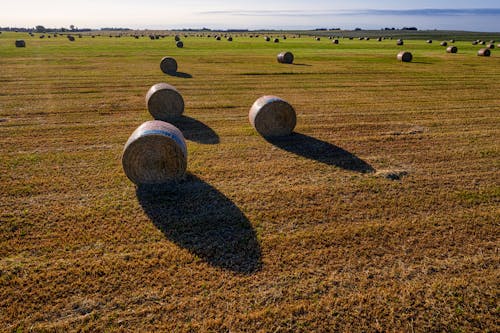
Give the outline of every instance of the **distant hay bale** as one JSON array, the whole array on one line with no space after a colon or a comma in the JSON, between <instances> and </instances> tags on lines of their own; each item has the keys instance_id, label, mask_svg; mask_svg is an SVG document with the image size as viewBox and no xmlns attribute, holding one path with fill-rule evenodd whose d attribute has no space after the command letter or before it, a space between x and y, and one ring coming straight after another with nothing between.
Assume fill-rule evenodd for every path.
<instances>
[{"instance_id":1,"label":"distant hay bale","mask_svg":"<svg viewBox=\"0 0 500 333\"><path fill-rule=\"evenodd\" d=\"M370 37L365 37L365 40L369 41L370 39Z\"/></svg>"},{"instance_id":2,"label":"distant hay bale","mask_svg":"<svg viewBox=\"0 0 500 333\"><path fill-rule=\"evenodd\" d=\"M491 54L491 53L490 49L486 48L482 48L484 49L480 49L477 54L479 56L489 57Z\"/></svg>"},{"instance_id":3,"label":"distant hay bale","mask_svg":"<svg viewBox=\"0 0 500 333\"><path fill-rule=\"evenodd\" d=\"M430 39L428 40L427 41L428 44L432 44L434 42Z\"/></svg>"},{"instance_id":4,"label":"distant hay bale","mask_svg":"<svg viewBox=\"0 0 500 333\"><path fill-rule=\"evenodd\" d=\"M71 35L68 35L67 37L70 42L74 42L75 41L75 37Z\"/></svg>"},{"instance_id":5,"label":"distant hay bale","mask_svg":"<svg viewBox=\"0 0 500 333\"><path fill-rule=\"evenodd\" d=\"M277 38L275 38L274 41L274 43L279 43L279 39Z\"/></svg>"},{"instance_id":6,"label":"distant hay bale","mask_svg":"<svg viewBox=\"0 0 500 333\"><path fill-rule=\"evenodd\" d=\"M166 121L173 120L181 116L184 111L184 101L182 96L175 87L166 83L157 83L150 88L147 93L145 98L148 110L154 119Z\"/></svg>"},{"instance_id":7,"label":"distant hay bale","mask_svg":"<svg viewBox=\"0 0 500 333\"><path fill-rule=\"evenodd\" d=\"M479 41L480 46L481 45L485 45L486 44L485 41Z\"/></svg>"},{"instance_id":8,"label":"distant hay bale","mask_svg":"<svg viewBox=\"0 0 500 333\"><path fill-rule=\"evenodd\" d=\"M473 40L472 45L478 45L478 41L474 41Z\"/></svg>"},{"instance_id":9,"label":"distant hay bale","mask_svg":"<svg viewBox=\"0 0 500 333\"><path fill-rule=\"evenodd\" d=\"M294 55L290 52L282 52L277 55L277 60L279 63L288 64L292 64L294 59Z\"/></svg>"},{"instance_id":10,"label":"distant hay bale","mask_svg":"<svg viewBox=\"0 0 500 333\"><path fill-rule=\"evenodd\" d=\"M182 41L178 41L177 40L176 45L178 48L183 48L184 45Z\"/></svg>"},{"instance_id":11,"label":"distant hay bale","mask_svg":"<svg viewBox=\"0 0 500 333\"><path fill-rule=\"evenodd\" d=\"M122 156L122 166L127 177L134 183L138 185L149 184L160 184L179 179L184 175L187 167L187 149L185 140L180 130L171 124L162 121L155 120L145 122L134 131L125 144Z\"/></svg>"},{"instance_id":12,"label":"distant hay bale","mask_svg":"<svg viewBox=\"0 0 500 333\"><path fill-rule=\"evenodd\" d=\"M377 40L379 42L383 41L382 40L382 37L378 37Z\"/></svg>"},{"instance_id":13,"label":"distant hay bale","mask_svg":"<svg viewBox=\"0 0 500 333\"><path fill-rule=\"evenodd\" d=\"M179 35L175 35L174 40L177 41L175 42L180 41L180 36Z\"/></svg>"},{"instance_id":14,"label":"distant hay bale","mask_svg":"<svg viewBox=\"0 0 500 333\"><path fill-rule=\"evenodd\" d=\"M494 44L497 42L494 40L490 40L490 44Z\"/></svg>"},{"instance_id":15,"label":"distant hay bale","mask_svg":"<svg viewBox=\"0 0 500 333\"><path fill-rule=\"evenodd\" d=\"M232 42L233 41L233 37L229 36L228 38L227 36L227 41Z\"/></svg>"},{"instance_id":16,"label":"distant hay bale","mask_svg":"<svg viewBox=\"0 0 500 333\"><path fill-rule=\"evenodd\" d=\"M338 45L339 44L339 40L337 39L335 39L331 42L334 44Z\"/></svg>"},{"instance_id":17,"label":"distant hay bale","mask_svg":"<svg viewBox=\"0 0 500 333\"><path fill-rule=\"evenodd\" d=\"M455 43L455 39L451 39L450 42L451 43Z\"/></svg>"},{"instance_id":18,"label":"distant hay bale","mask_svg":"<svg viewBox=\"0 0 500 333\"><path fill-rule=\"evenodd\" d=\"M320 37L316 37L316 41L320 41L322 39Z\"/></svg>"},{"instance_id":19,"label":"distant hay bale","mask_svg":"<svg viewBox=\"0 0 500 333\"><path fill-rule=\"evenodd\" d=\"M413 57L411 53L407 51L402 51L398 53L397 58L399 61L406 62L411 62Z\"/></svg>"},{"instance_id":20,"label":"distant hay bale","mask_svg":"<svg viewBox=\"0 0 500 333\"><path fill-rule=\"evenodd\" d=\"M440 44L440 46L446 47L448 44L446 41L442 41Z\"/></svg>"},{"instance_id":21,"label":"distant hay bale","mask_svg":"<svg viewBox=\"0 0 500 333\"><path fill-rule=\"evenodd\" d=\"M41 39L45 38L45 34L44 36L43 34L38 37Z\"/></svg>"},{"instance_id":22,"label":"distant hay bale","mask_svg":"<svg viewBox=\"0 0 500 333\"><path fill-rule=\"evenodd\" d=\"M446 52L449 53L457 53L458 50L456 46L449 46L448 48L447 46Z\"/></svg>"},{"instance_id":23,"label":"distant hay bale","mask_svg":"<svg viewBox=\"0 0 500 333\"><path fill-rule=\"evenodd\" d=\"M174 74L177 72L178 66L178 65L175 59L167 56L167 57L162 58L161 62L160 63L160 68L164 74Z\"/></svg>"},{"instance_id":24,"label":"distant hay bale","mask_svg":"<svg viewBox=\"0 0 500 333\"><path fill-rule=\"evenodd\" d=\"M24 40L19 39L15 41L15 46L19 48L26 47L26 44Z\"/></svg>"},{"instance_id":25,"label":"distant hay bale","mask_svg":"<svg viewBox=\"0 0 500 333\"><path fill-rule=\"evenodd\" d=\"M485 46L489 49L494 49L495 47L495 45L493 44L488 44Z\"/></svg>"},{"instance_id":26,"label":"distant hay bale","mask_svg":"<svg viewBox=\"0 0 500 333\"><path fill-rule=\"evenodd\" d=\"M263 96L256 100L249 111L249 121L259 134L265 137L284 136L291 134L296 125L296 113L292 106L281 98L274 96Z\"/></svg>"},{"instance_id":27,"label":"distant hay bale","mask_svg":"<svg viewBox=\"0 0 500 333\"><path fill-rule=\"evenodd\" d=\"M219 40L220 42L221 38L220 36L216 36L215 38L218 42Z\"/></svg>"},{"instance_id":28,"label":"distant hay bale","mask_svg":"<svg viewBox=\"0 0 500 333\"><path fill-rule=\"evenodd\" d=\"M404 45L404 41L402 39L398 39L396 44L399 46Z\"/></svg>"}]
</instances>

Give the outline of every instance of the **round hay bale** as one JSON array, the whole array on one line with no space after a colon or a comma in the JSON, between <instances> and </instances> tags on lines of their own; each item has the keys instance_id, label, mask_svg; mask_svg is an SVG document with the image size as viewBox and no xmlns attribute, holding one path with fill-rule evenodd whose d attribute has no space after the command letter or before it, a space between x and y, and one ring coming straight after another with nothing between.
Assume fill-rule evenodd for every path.
<instances>
[{"instance_id":1,"label":"round hay bale","mask_svg":"<svg viewBox=\"0 0 500 333\"><path fill-rule=\"evenodd\" d=\"M433 41L430 39L428 40L427 41L428 44L432 44Z\"/></svg>"},{"instance_id":2,"label":"round hay bale","mask_svg":"<svg viewBox=\"0 0 500 333\"><path fill-rule=\"evenodd\" d=\"M160 184L181 178L185 173L187 166L187 150L185 140L180 130L171 124L162 121L154 120L145 122L136 129L129 138L126 143L122 155L122 166L127 177L134 183L138 185L147 184Z\"/></svg>"},{"instance_id":3,"label":"round hay bale","mask_svg":"<svg viewBox=\"0 0 500 333\"><path fill-rule=\"evenodd\" d=\"M164 74L174 74L177 72L178 66L178 65L175 59L171 57L163 57L160 63L160 68Z\"/></svg>"},{"instance_id":4,"label":"round hay bale","mask_svg":"<svg viewBox=\"0 0 500 333\"><path fill-rule=\"evenodd\" d=\"M219 40L220 42L221 38L220 36L216 36L215 38L218 42Z\"/></svg>"},{"instance_id":5,"label":"round hay bale","mask_svg":"<svg viewBox=\"0 0 500 333\"><path fill-rule=\"evenodd\" d=\"M316 41L320 41L322 39L320 37L316 37Z\"/></svg>"},{"instance_id":6,"label":"round hay bale","mask_svg":"<svg viewBox=\"0 0 500 333\"><path fill-rule=\"evenodd\" d=\"M180 36L179 35L175 35L174 40L177 41L175 42L180 41Z\"/></svg>"},{"instance_id":7,"label":"round hay bale","mask_svg":"<svg viewBox=\"0 0 500 333\"><path fill-rule=\"evenodd\" d=\"M335 39L331 42L334 44L338 45L339 44L339 40L337 39Z\"/></svg>"},{"instance_id":8,"label":"round hay bale","mask_svg":"<svg viewBox=\"0 0 500 333\"><path fill-rule=\"evenodd\" d=\"M448 44L446 41L442 41L440 44L440 46L446 47Z\"/></svg>"},{"instance_id":9,"label":"round hay bale","mask_svg":"<svg viewBox=\"0 0 500 333\"><path fill-rule=\"evenodd\" d=\"M67 37L69 41L74 42L75 41L75 37L71 35L68 35Z\"/></svg>"},{"instance_id":10,"label":"round hay bale","mask_svg":"<svg viewBox=\"0 0 500 333\"><path fill-rule=\"evenodd\" d=\"M177 40L176 45L178 48L183 48L184 45L182 41L178 41Z\"/></svg>"},{"instance_id":11,"label":"round hay bale","mask_svg":"<svg viewBox=\"0 0 500 333\"><path fill-rule=\"evenodd\" d=\"M490 49L486 48L482 48L484 49L480 49L477 54L479 55L477 56L481 56L488 57L492 54L491 53Z\"/></svg>"},{"instance_id":12,"label":"round hay bale","mask_svg":"<svg viewBox=\"0 0 500 333\"><path fill-rule=\"evenodd\" d=\"M175 87L166 83L157 83L149 89L146 95L146 102L148 110L154 119L167 121L175 119L182 115L184 111L184 101L182 96Z\"/></svg>"},{"instance_id":13,"label":"round hay bale","mask_svg":"<svg viewBox=\"0 0 500 333\"><path fill-rule=\"evenodd\" d=\"M227 41L232 42L233 41L233 37L229 36L228 38L227 36Z\"/></svg>"},{"instance_id":14,"label":"round hay bale","mask_svg":"<svg viewBox=\"0 0 500 333\"><path fill-rule=\"evenodd\" d=\"M455 39L451 39L450 42L451 43L455 43Z\"/></svg>"},{"instance_id":15,"label":"round hay bale","mask_svg":"<svg viewBox=\"0 0 500 333\"><path fill-rule=\"evenodd\" d=\"M447 46L446 52L449 53L457 53L458 50L456 46L449 46L448 48Z\"/></svg>"},{"instance_id":16,"label":"round hay bale","mask_svg":"<svg viewBox=\"0 0 500 333\"><path fill-rule=\"evenodd\" d=\"M15 41L15 46L19 48L24 47L26 47L26 44L24 40L19 39Z\"/></svg>"},{"instance_id":17,"label":"round hay bale","mask_svg":"<svg viewBox=\"0 0 500 333\"><path fill-rule=\"evenodd\" d=\"M271 41L270 40L270 37L266 36L265 38L264 36L264 40L267 42Z\"/></svg>"},{"instance_id":18,"label":"round hay bale","mask_svg":"<svg viewBox=\"0 0 500 333\"><path fill-rule=\"evenodd\" d=\"M411 62L413 57L411 53L407 51L402 51L398 53L397 58L399 61L406 62Z\"/></svg>"},{"instance_id":19,"label":"round hay bale","mask_svg":"<svg viewBox=\"0 0 500 333\"><path fill-rule=\"evenodd\" d=\"M382 40L382 37L378 37L377 40L379 42L383 41Z\"/></svg>"},{"instance_id":20,"label":"round hay bale","mask_svg":"<svg viewBox=\"0 0 500 333\"><path fill-rule=\"evenodd\" d=\"M292 64L294 59L294 55L290 52L282 52L277 55L277 60L279 63L288 64Z\"/></svg>"},{"instance_id":21,"label":"round hay bale","mask_svg":"<svg viewBox=\"0 0 500 333\"><path fill-rule=\"evenodd\" d=\"M494 44L497 42L494 40L490 40L490 44Z\"/></svg>"},{"instance_id":22,"label":"round hay bale","mask_svg":"<svg viewBox=\"0 0 500 333\"><path fill-rule=\"evenodd\" d=\"M274 41L274 43L279 43L279 39L277 38L275 38Z\"/></svg>"},{"instance_id":23,"label":"round hay bale","mask_svg":"<svg viewBox=\"0 0 500 333\"><path fill-rule=\"evenodd\" d=\"M369 41L370 39L370 37L365 37L365 40Z\"/></svg>"},{"instance_id":24,"label":"round hay bale","mask_svg":"<svg viewBox=\"0 0 500 333\"><path fill-rule=\"evenodd\" d=\"M404 45L404 41L402 39L398 39L396 44L399 46Z\"/></svg>"},{"instance_id":25,"label":"round hay bale","mask_svg":"<svg viewBox=\"0 0 500 333\"><path fill-rule=\"evenodd\" d=\"M472 45L478 45L478 41L474 41L473 40Z\"/></svg>"},{"instance_id":26,"label":"round hay bale","mask_svg":"<svg viewBox=\"0 0 500 333\"><path fill-rule=\"evenodd\" d=\"M481 45L485 45L486 44L485 41L479 41L480 46Z\"/></svg>"},{"instance_id":27,"label":"round hay bale","mask_svg":"<svg viewBox=\"0 0 500 333\"><path fill-rule=\"evenodd\" d=\"M292 106L281 98L274 96L263 96L256 100L249 111L249 121L259 134L265 137L284 136L291 134L296 125L296 113Z\"/></svg>"},{"instance_id":28,"label":"round hay bale","mask_svg":"<svg viewBox=\"0 0 500 333\"><path fill-rule=\"evenodd\" d=\"M485 46L489 49L494 49L495 47L495 45L493 44L488 44Z\"/></svg>"}]
</instances>

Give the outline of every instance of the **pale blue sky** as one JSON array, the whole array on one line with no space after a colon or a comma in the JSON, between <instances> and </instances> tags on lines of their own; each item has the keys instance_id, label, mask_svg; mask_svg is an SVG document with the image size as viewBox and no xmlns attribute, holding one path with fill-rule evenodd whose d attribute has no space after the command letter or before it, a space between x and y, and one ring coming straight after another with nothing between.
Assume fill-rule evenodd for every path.
<instances>
[{"instance_id":1,"label":"pale blue sky","mask_svg":"<svg viewBox=\"0 0 500 333\"><path fill-rule=\"evenodd\" d=\"M39 24L48 27L67 27L72 24L81 28L118 27L163 29L208 27L214 29L242 28L251 29L306 29L326 27L377 29L388 27L416 26L420 29L453 29L500 32L500 0L465 1L461 0L449 1L435 1L421 0L416 2L387 0L382 1L270 0L242 0L220 1L180 0L123 0L119 1L105 0L31 0L13 1L2 0L0 16L0 26L32 27Z\"/></svg>"}]
</instances>

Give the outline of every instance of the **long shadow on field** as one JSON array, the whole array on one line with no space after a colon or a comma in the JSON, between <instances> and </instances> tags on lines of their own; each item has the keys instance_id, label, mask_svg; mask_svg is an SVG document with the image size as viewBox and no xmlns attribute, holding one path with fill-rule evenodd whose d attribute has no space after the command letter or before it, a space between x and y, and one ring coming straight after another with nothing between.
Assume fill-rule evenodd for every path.
<instances>
[{"instance_id":1,"label":"long shadow on field","mask_svg":"<svg viewBox=\"0 0 500 333\"><path fill-rule=\"evenodd\" d=\"M237 273L250 274L261 269L261 249L255 233L250 222L236 205L222 193L207 183L193 175L188 175L185 180L172 184L139 187L136 192L138 201L155 226L171 241L188 250L211 265L223 268Z\"/></svg>"},{"instance_id":2,"label":"long shadow on field","mask_svg":"<svg viewBox=\"0 0 500 333\"><path fill-rule=\"evenodd\" d=\"M294 132L290 136L267 138L265 139L275 146L287 151L303 157L348 170L364 173L370 173L375 171L373 167L353 154L339 147L324 141L302 134Z\"/></svg>"},{"instance_id":3,"label":"long shadow on field","mask_svg":"<svg viewBox=\"0 0 500 333\"><path fill-rule=\"evenodd\" d=\"M177 72L173 74L170 75L173 76L181 78L190 78L194 77L190 74L182 72Z\"/></svg>"},{"instance_id":4,"label":"long shadow on field","mask_svg":"<svg viewBox=\"0 0 500 333\"><path fill-rule=\"evenodd\" d=\"M172 121L172 124L179 128L183 134L186 139L196 142L204 144L218 144L220 141L219 137L215 131L205 124L193 118L185 116L182 116Z\"/></svg>"}]
</instances>

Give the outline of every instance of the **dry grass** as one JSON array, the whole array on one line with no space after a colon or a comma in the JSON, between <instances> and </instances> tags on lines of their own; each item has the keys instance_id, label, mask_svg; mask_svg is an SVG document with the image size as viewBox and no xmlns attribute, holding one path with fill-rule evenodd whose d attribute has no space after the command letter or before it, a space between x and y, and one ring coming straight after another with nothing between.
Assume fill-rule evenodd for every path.
<instances>
[{"instance_id":1,"label":"dry grass","mask_svg":"<svg viewBox=\"0 0 500 333\"><path fill-rule=\"evenodd\" d=\"M468 42L455 42L461 53L451 56L438 45L405 39L405 48L413 53L415 62L402 64L395 59L396 42L344 40L334 47L327 39L289 38L277 44L239 36L231 43L220 44L212 38L193 38L180 50L167 39L84 37L71 43L64 39L27 39L27 48L14 48L15 33L0 35L0 306L0 331L278 331L492 332L500 330L498 319L498 232L500 188L499 153L500 58L493 49L490 58L476 57L477 48ZM120 155L128 136L141 123L150 118L143 101L148 87L164 80L177 87L186 101L185 117L176 124L188 140L188 177L170 188L136 189L121 170ZM272 94L288 100L298 113L296 133L287 140L265 141L248 123L248 110L257 97ZM157 66L164 53L176 58L184 75L166 77ZM296 65L283 67L274 57L283 46L294 53Z\"/></svg>"}]
</instances>

